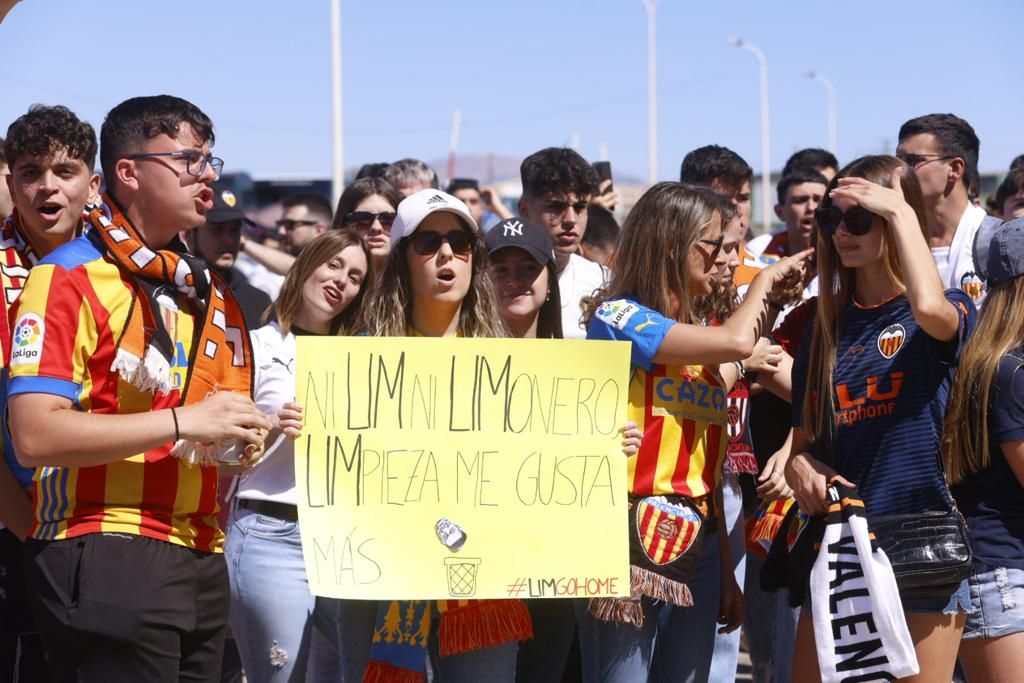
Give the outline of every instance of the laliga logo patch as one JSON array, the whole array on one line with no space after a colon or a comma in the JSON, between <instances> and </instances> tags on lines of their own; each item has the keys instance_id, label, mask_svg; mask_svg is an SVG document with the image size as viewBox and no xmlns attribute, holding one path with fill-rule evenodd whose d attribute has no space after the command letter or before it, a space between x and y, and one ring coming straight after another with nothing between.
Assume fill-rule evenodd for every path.
<instances>
[{"instance_id":1,"label":"laliga logo patch","mask_svg":"<svg viewBox=\"0 0 1024 683\"><path fill-rule=\"evenodd\" d=\"M983 296L985 290L984 283L975 272L971 271L966 273L961 277L960 284L960 288L971 297L975 303Z\"/></svg>"},{"instance_id":2,"label":"laliga logo patch","mask_svg":"<svg viewBox=\"0 0 1024 683\"><path fill-rule=\"evenodd\" d=\"M237 204L237 199L233 192L226 190L221 193L221 198L226 205L233 208Z\"/></svg>"},{"instance_id":3,"label":"laliga logo patch","mask_svg":"<svg viewBox=\"0 0 1024 683\"><path fill-rule=\"evenodd\" d=\"M11 365L24 364L32 364L38 362L42 346L44 331L44 322L39 316L33 313L27 313L20 318L13 333L13 348L11 358Z\"/></svg>"},{"instance_id":4,"label":"laliga logo patch","mask_svg":"<svg viewBox=\"0 0 1024 683\"><path fill-rule=\"evenodd\" d=\"M629 320L639 311L639 307L623 300L617 300L604 302L596 311L596 315L599 319L620 330L624 329Z\"/></svg>"},{"instance_id":5,"label":"laliga logo patch","mask_svg":"<svg viewBox=\"0 0 1024 683\"><path fill-rule=\"evenodd\" d=\"M879 336L877 343L879 352L887 359L891 359L900 349L903 345L906 337L906 332L904 327L900 324L896 323L887 327Z\"/></svg>"}]
</instances>

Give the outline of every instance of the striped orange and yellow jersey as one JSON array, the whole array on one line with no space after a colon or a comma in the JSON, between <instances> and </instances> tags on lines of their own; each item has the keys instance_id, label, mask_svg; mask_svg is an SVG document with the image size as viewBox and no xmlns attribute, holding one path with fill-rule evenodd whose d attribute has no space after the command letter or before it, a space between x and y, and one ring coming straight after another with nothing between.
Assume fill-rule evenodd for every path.
<instances>
[{"instance_id":1,"label":"striped orange and yellow jersey","mask_svg":"<svg viewBox=\"0 0 1024 683\"><path fill-rule=\"evenodd\" d=\"M638 495L683 495L693 498L711 494L721 480L723 459L728 441L727 424L727 391L715 368L696 365L670 366L654 363L654 358L669 329L677 322L630 299L623 298L607 301L598 308L588 328L588 338L629 341L632 347L628 418L636 423L643 433L640 449L628 462L628 479L631 493Z\"/></svg>"},{"instance_id":2,"label":"striped orange and yellow jersey","mask_svg":"<svg viewBox=\"0 0 1024 683\"><path fill-rule=\"evenodd\" d=\"M62 396L72 401L75 409L98 414L130 414L176 407L189 370L188 361L193 339L196 310L187 297L168 290L158 297L163 322L176 348L172 364L172 388L169 392L143 393L110 369L133 295L125 275L83 236L53 251L32 270L18 304L12 344L9 394L42 393ZM29 535L38 540L56 540L100 532L126 533L149 537L206 552L220 552L224 538L217 519L218 474L214 467L187 466L170 454L173 442L106 465L87 467L40 467L35 472L33 501L36 519Z\"/></svg>"}]
</instances>

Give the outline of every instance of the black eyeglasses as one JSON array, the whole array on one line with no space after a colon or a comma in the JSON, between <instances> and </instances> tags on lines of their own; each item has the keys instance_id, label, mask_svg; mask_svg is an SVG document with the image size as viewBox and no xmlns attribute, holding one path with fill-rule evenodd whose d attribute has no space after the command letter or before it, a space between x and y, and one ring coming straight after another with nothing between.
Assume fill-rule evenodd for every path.
<instances>
[{"instance_id":1,"label":"black eyeglasses","mask_svg":"<svg viewBox=\"0 0 1024 683\"><path fill-rule=\"evenodd\" d=\"M860 236L868 233L873 225L875 214L859 206L854 206L844 212L834 205L824 207L820 207L815 210L815 218L820 229L825 237L831 237L837 230L840 224L845 224L846 229L850 234Z\"/></svg>"},{"instance_id":2,"label":"black eyeglasses","mask_svg":"<svg viewBox=\"0 0 1024 683\"><path fill-rule=\"evenodd\" d=\"M189 175L200 178L209 166L214 170L215 180L219 180L223 170L224 162L221 158L193 150L132 154L126 158L135 160L159 157L182 158L186 160L186 170Z\"/></svg>"},{"instance_id":3,"label":"black eyeglasses","mask_svg":"<svg viewBox=\"0 0 1024 683\"><path fill-rule=\"evenodd\" d=\"M925 154L903 153L897 153L896 157L915 169L923 163L932 161L945 160L956 158L955 156L936 154Z\"/></svg>"},{"instance_id":4,"label":"black eyeglasses","mask_svg":"<svg viewBox=\"0 0 1024 683\"><path fill-rule=\"evenodd\" d=\"M292 232L295 228L303 226L316 226L320 221L310 220L300 220L282 219L275 222L275 226L288 232Z\"/></svg>"},{"instance_id":5,"label":"black eyeglasses","mask_svg":"<svg viewBox=\"0 0 1024 683\"><path fill-rule=\"evenodd\" d=\"M711 247L710 258L712 261L716 260L722 249L724 242L725 236L723 232L716 240L702 239L698 239L698 242Z\"/></svg>"},{"instance_id":6,"label":"black eyeglasses","mask_svg":"<svg viewBox=\"0 0 1024 683\"><path fill-rule=\"evenodd\" d=\"M475 241L473 237L463 230L456 230L443 235L436 231L429 231L417 230L409 240L416 253L422 256L433 256L439 251L443 242L447 242L453 253L461 257L468 256L471 252Z\"/></svg>"},{"instance_id":7,"label":"black eyeglasses","mask_svg":"<svg viewBox=\"0 0 1024 683\"><path fill-rule=\"evenodd\" d=\"M365 211L354 211L347 215L346 220L349 225L356 230L363 231L367 231L371 229L375 220L378 220L384 230L389 232L397 216L396 212L381 212L377 213Z\"/></svg>"}]
</instances>

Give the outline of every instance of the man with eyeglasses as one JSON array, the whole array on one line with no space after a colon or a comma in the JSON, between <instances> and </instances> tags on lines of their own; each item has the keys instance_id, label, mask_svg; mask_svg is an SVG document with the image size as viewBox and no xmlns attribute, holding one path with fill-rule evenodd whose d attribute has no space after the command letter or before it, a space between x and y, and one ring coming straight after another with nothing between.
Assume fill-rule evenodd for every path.
<instances>
[{"instance_id":1,"label":"man with eyeglasses","mask_svg":"<svg viewBox=\"0 0 1024 683\"><path fill-rule=\"evenodd\" d=\"M164 96L130 98L109 112L101 130L101 163L108 188L100 204L87 213L88 231L53 251L32 268L17 305L13 334L8 406L10 433L20 464L37 469L33 485L34 517L25 546L25 565L30 599L54 682L216 681L221 667L229 600L227 568L222 555L223 533L218 522L216 448L228 445L255 457L271 426L252 401L252 348L240 309L225 283L185 250L178 234L202 224L213 203L213 188L223 163L210 153L214 126L201 110L181 98Z\"/></svg>"},{"instance_id":2,"label":"man with eyeglasses","mask_svg":"<svg viewBox=\"0 0 1024 683\"><path fill-rule=\"evenodd\" d=\"M276 225L282 251L260 244L251 240L243 239L240 248L244 254L277 275L285 275L291 267L296 257L308 243L331 227L333 211L330 203L327 198L315 193L302 193L289 196L282 201L283 213Z\"/></svg>"},{"instance_id":3,"label":"man with eyeglasses","mask_svg":"<svg viewBox=\"0 0 1024 683\"><path fill-rule=\"evenodd\" d=\"M562 308L562 322L564 338L586 339L586 330L582 321L581 302L604 284L610 275L607 268L584 258L578 254L587 225L589 200L597 190L598 180L594 168L573 149L552 147L541 150L526 158L520 167L523 192L518 204L519 215L544 228L551 240L554 248Z\"/></svg>"},{"instance_id":4,"label":"man with eyeglasses","mask_svg":"<svg viewBox=\"0 0 1024 683\"><path fill-rule=\"evenodd\" d=\"M924 202L926 227L933 256L943 281L947 286L964 289L979 306L984 298L984 283L977 274L972 255L975 238L981 228L992 229L999 219L987 217L985 211L971 202L969 196L971 179L976 177L980 141L968 122L952 114L930 114L909 120L900 129L896 156L912 167L921 186Z\"/></svg>"}]
</instances>

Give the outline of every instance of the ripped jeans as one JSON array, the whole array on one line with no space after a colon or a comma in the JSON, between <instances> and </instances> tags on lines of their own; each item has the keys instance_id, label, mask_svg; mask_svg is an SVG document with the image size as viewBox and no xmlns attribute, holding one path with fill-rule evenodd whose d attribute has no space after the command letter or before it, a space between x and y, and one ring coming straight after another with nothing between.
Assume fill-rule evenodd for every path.
<instances>
[{"instance_id":1,"label":"ripped jeans","mask_svg":"<svg viewBox=\"0 0 1024 683\"><path fill-rule=\"evenodd\" d=\"M305 681L312 647L314 596L310 593L304 566L298 524L237 507L230 520L225 550L229 573L231 593L229 623L237 644L247 679L251 683Z\"/></svg>"},{"instance_id":2,"label":"ripped jeans","mask_svg":"<svg viewBox=\"0 0 1024 683\"><path fill-rule=\"evenodd\" d=\"M1024 631L1024 570L1008 567L990 567L976 559L969 580L971 608L967 615L967 619L963 635L963 639L995 638Z\"/></svg>"}]
</instances>

